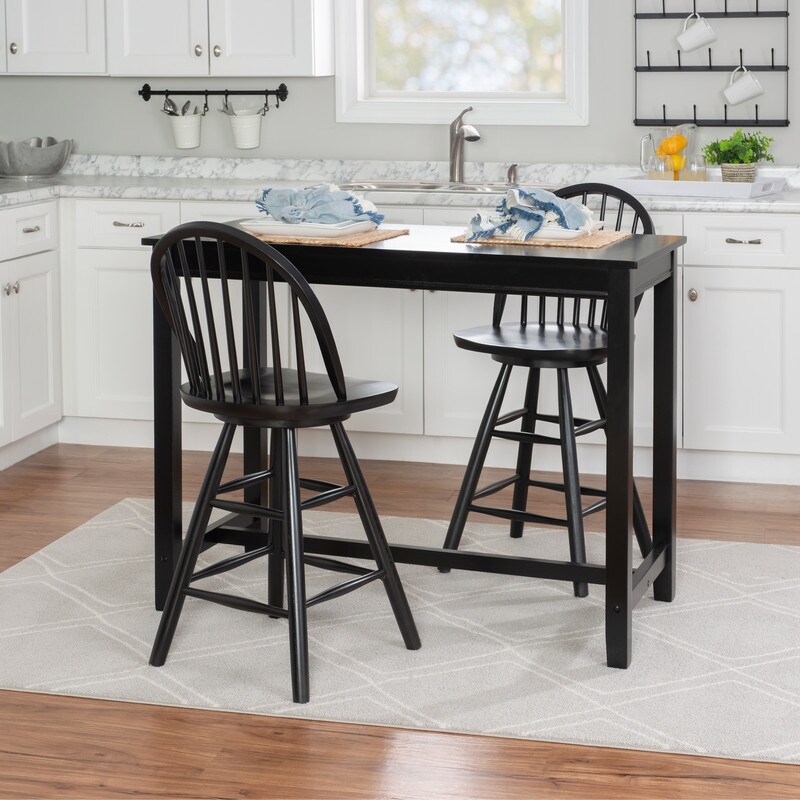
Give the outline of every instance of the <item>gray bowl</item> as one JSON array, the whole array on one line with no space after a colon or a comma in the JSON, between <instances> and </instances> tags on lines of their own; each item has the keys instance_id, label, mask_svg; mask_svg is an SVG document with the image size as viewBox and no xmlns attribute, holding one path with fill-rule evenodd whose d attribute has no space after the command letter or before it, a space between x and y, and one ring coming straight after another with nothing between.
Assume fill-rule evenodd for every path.
<instances>
[{"instance_id":1,"label":"gray bowl","mask_svg":"<svg viewBox=\"0 0 800 800\"><path fill-rule=\"evenodd\" d=\"M71 139L66 139L59 142L51 136L43 139L37 137L21 142L0 142L0 177L29 177L53 175L62 169L70 154L73 143Z\"/></svg>"}]
</instances>

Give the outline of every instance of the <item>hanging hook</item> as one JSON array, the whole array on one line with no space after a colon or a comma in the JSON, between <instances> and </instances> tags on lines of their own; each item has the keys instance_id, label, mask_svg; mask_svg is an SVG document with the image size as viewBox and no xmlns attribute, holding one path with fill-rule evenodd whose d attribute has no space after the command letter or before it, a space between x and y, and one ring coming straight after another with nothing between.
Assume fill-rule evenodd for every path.
<instances>
[{"instance_id":1,"label":"hanging hook","mask_svg":"<svg viewBox=\"0 0 800 800\"><path fill-rule=\"evenodd\" d=\"M740 62L739 67L743 69L744 69L743 58L743 50L744 49L740 48Z\"/></svg>"},{"instance_id":2,"label":"hanging hook","mask_svg":"<svg viewBox=\"0 0 800 800\"><path fill-rule=\"evenodd\" d=\"M208 103L208 97L209 93L206 89L204 93L204 98L203 115L204 115L208 112L209 108Z\"/></svg>"},{"instance_id":3,"label":"hanging hook","mask_svg":"<svg viewBox=\"0 0 800 800\"><path fill-rule=\"evenodd\" d=\"M264 96L264 106L261 113L263 117L269 110L269 91L265 89Z\"/></svg>"}]
</instances>

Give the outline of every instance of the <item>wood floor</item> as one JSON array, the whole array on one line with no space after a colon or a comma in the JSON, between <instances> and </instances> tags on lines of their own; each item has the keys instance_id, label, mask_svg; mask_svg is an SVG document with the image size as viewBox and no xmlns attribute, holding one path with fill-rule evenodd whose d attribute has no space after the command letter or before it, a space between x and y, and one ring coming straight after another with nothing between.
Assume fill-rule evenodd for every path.
<instances>
[{"instance_id":1,"label":"wood floor","mask_svg":"<svg viewBox=\"0 0 800 800\"><path fill-rule=\"evenodd\" d=\"M739 798L800 798L800 767L341 724L294 720L0 691L0 798L294 798L306 800L350 798L518 800L537 798ZM152 497L151 452L146 450L58 445L0 473L0 570L11 566L124 497ZM683 482L679 485L679 534L685 536L800 544L800 491L797 487ZM363 462L381 514L448 518L455 497L462 468L438 465ZM185 459L185 497L192 500L208 455L188 453ZM308 473L323 477L334 472L329 461L307 460ZM648 485L641 483L644 502L648 502Z\"/></svg>"}]
</instances>

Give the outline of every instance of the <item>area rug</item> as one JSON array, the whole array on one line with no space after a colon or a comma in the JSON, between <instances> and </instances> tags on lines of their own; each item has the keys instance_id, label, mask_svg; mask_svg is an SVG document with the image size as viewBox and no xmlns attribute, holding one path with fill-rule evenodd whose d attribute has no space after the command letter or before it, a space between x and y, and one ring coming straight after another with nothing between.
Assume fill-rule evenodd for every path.
<instances>
[{"instance_id":1,"label":"area rug","mask_svg":"<svg viewBox=\"0 0 800 800\"><path fill-rule=\"evenodd\" d=\"M800 547L693 540L679 542L678 599L670 605L645 598L634 612L633 664L627 671L605 667L602 587L591 587L589 598L575 599L569 584L399 565L424 646L418 652L405 651L379 582L309 611L312 702L302 707L291 702L286 622L189 599L166 666L154 669L146 663L159 616L152 606L152 502L128 499L0 575L0 687L26 691L287 716L772 761L800 762ZM558 529L529 532L522 540L511 540L501 525L471 524L463 545L477 550L566 558L566 535ZM387 537L396 542L438 545L444 537L445 522L386 517ZM260 561L207 582L263 599L265 565ZM305 517L307 528L320 535L361 536L356 516L310 511ZM589 560L603 563L602 535L587 535ZM331 575L308 569L311 592L331 583Z\"/></svg>"}]
</instances>

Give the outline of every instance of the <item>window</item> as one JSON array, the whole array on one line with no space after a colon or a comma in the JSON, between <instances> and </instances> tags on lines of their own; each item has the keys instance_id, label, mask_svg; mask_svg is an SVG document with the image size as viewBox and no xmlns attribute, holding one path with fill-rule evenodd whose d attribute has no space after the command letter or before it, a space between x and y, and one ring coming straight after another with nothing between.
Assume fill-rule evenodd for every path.
<instances>
[{"instance_id":1,"label":"window","mask_svg":"<svg viewBox=\"0 0 800 800\"><path fill-rule=\"evenodd\" d=\"M474 104L476 122L503 124L587 125L588 41L588 0L337 0L336 37L337 120L347 122L449 123L466 104Z\"/></svg>"}]
</instances>

